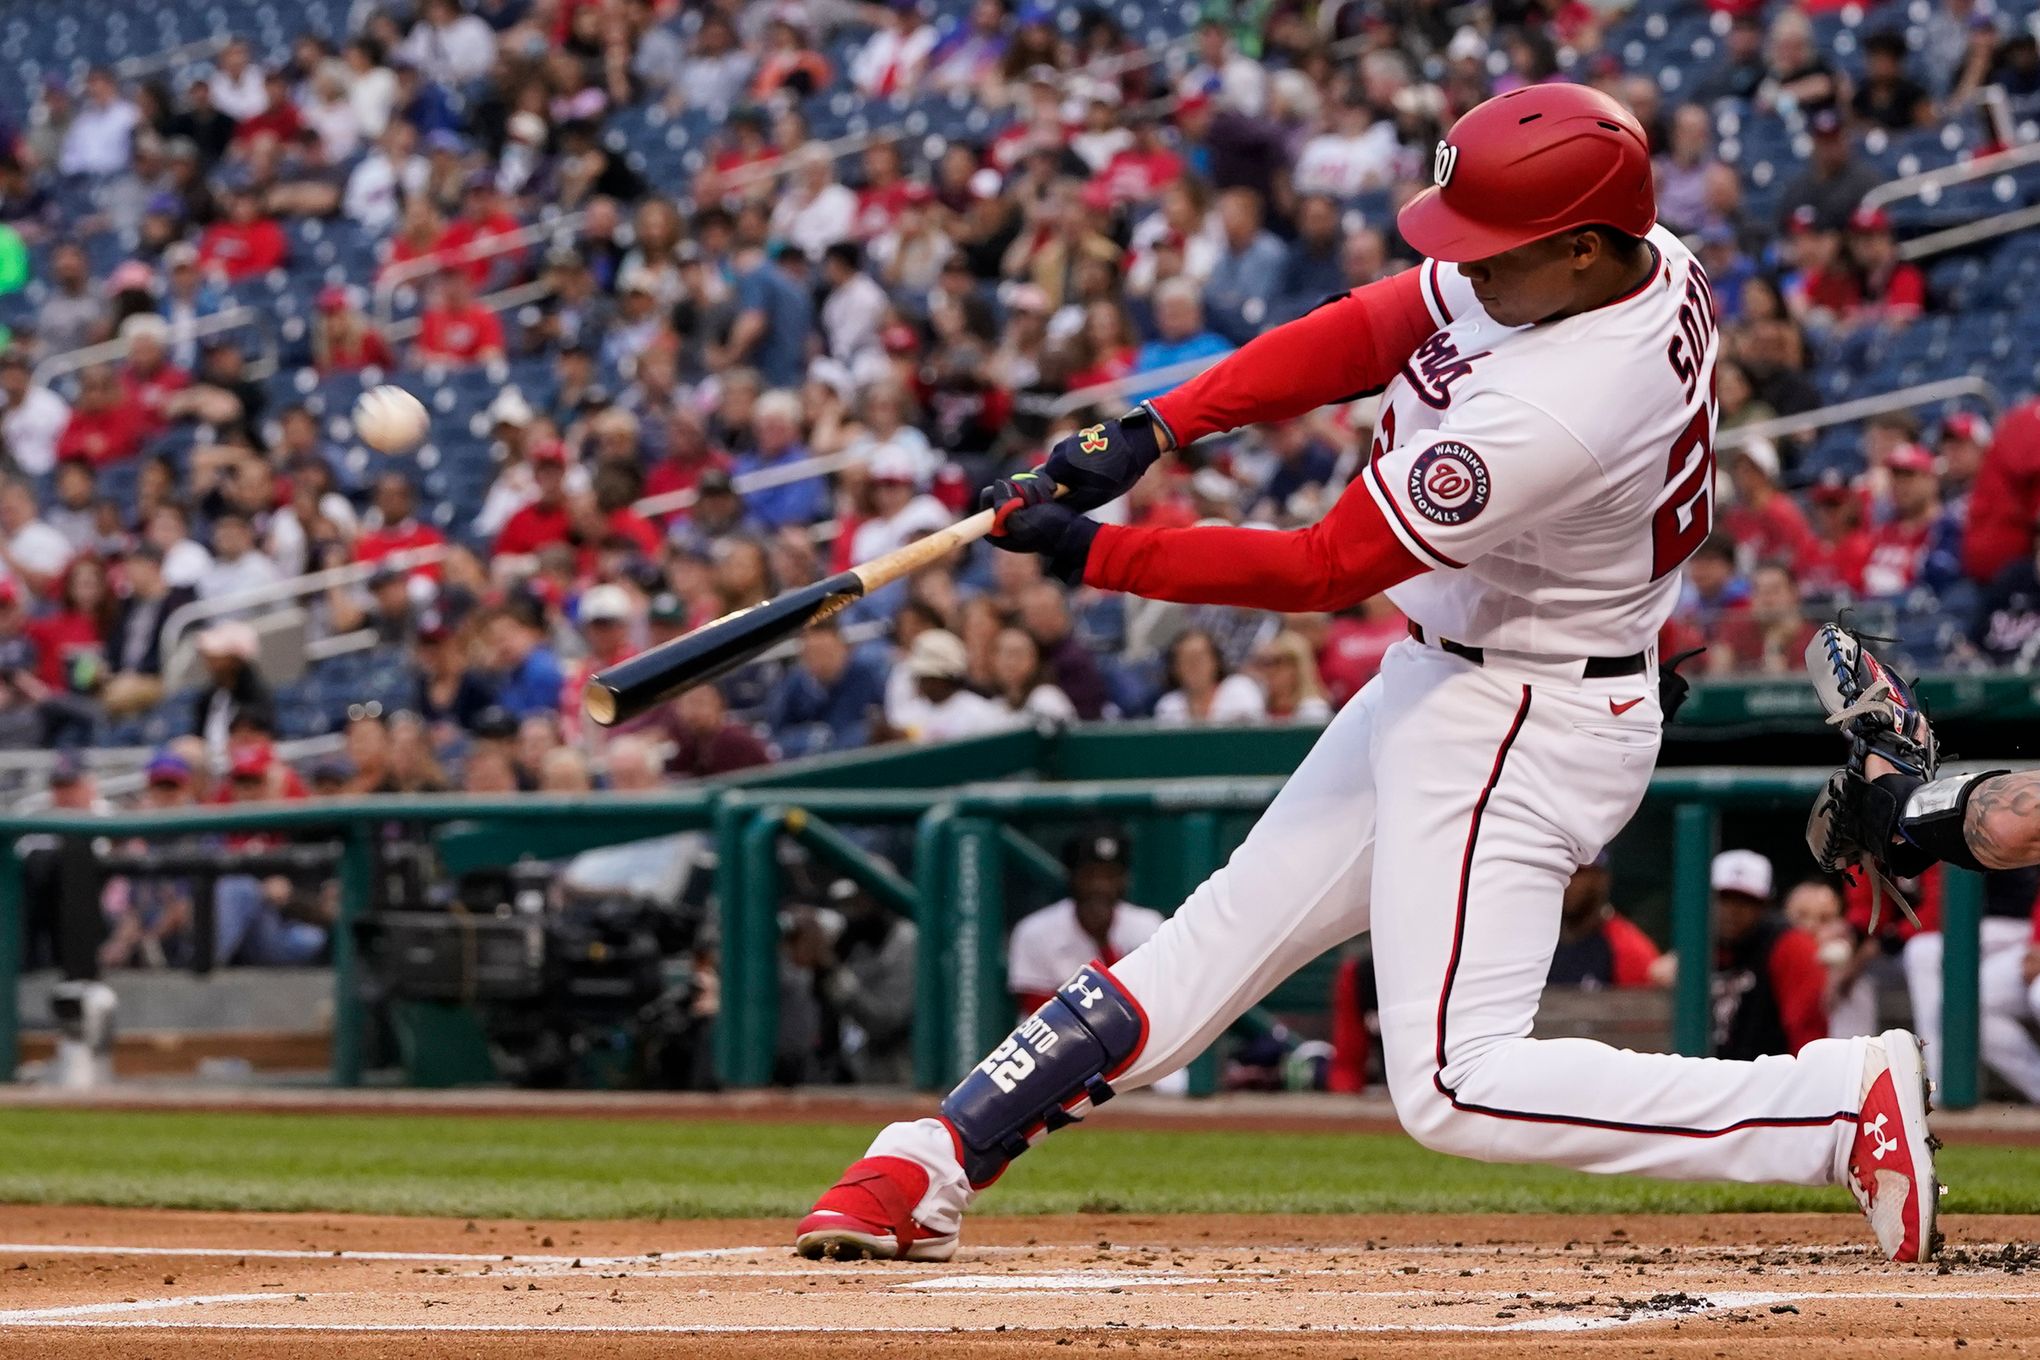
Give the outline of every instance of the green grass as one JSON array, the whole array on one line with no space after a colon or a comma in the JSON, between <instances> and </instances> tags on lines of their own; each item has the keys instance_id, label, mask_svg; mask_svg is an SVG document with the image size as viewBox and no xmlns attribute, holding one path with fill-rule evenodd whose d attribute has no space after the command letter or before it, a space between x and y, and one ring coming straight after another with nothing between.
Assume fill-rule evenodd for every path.
<instances>
[{"instance_id":1,"label":"green grass","mask_svg":"<svg viewBox=\"0 0 2040 1360\"><path fill-rule=\"evenodd\" d=\"M863 1125L572 1119L11 1110L0 1112L0 1201L233 1210L308 1210L531 1218L788 1216L797 1214L863 1149L873 1130ZM1101 1129L1059 1136L1021 1160L982 1204L986 1212L1274 1212L1523 1211L1652 1212L1846 1210L1850 1202L1840 1189L1678 1184L1467 1162L1430 1153L1399 1136L1373 1134L1150 1132ZM1949 1212L2040 1212L2040 1151L1957 1144L1944 1154Z\"/></svg>"}]
</instances>

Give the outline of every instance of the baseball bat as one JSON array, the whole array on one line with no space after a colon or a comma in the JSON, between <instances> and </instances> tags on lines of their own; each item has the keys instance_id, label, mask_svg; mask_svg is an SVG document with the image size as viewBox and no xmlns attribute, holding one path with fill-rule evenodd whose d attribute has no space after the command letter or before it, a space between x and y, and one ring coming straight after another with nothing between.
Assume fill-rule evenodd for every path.
<instances>
[{"instance_id":1,"label":"baseball bat","mask_svg":"<svg viewBox=\"0 0 2040 1360\"><path fill-rule=\"evenodd\" d=\"M994 512L987 509L854 568L727 615L597 672L583 691L584 711L596 724L609 727L645 713L676 693L721 677L813 623L828 618L856 600L938 560L955 549L984 537L992 529Z\"/></svg>"}]
</instances>

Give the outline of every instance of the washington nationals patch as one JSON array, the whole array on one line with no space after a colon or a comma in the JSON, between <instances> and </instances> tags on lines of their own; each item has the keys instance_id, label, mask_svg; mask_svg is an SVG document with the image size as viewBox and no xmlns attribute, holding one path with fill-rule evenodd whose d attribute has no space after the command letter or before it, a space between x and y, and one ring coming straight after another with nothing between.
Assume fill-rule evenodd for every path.
<instances>
[{"instance_id":1,"label":"washington nationals patch","mask_svg":"<svg viewBox=\"0 0 2040 1360\"><path fill-rule=\"evenodd\" d=\"M1410 469L1408 491L1413 508L1425 518L1440 525L1455 526L1473 520L1488 504L1491 492L1490 476L1484 462L1471 448L1454 440L1437 443L1418 455Z\"/></svg>"}]
</instances>

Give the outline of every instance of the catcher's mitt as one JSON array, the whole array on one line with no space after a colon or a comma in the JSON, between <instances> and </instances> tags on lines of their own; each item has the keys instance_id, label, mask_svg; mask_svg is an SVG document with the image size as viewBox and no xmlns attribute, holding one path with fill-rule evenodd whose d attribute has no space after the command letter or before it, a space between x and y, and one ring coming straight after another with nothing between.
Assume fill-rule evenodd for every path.
<instances>
[{"instance_id":1,"label":"catcher's mitt","mask_svg":"<svg viewBox=\"0 0 2040 1360\"><path fill-rule=\"evenodd\" d=\"M1914 877L1935 862L1935 856L1909 842L1900 832L1900 819L1911 792L1937 776L1938 753L1933 730L1909 686L1865 648L1858 637L1835 623L1820 628L1806 650L1806 666L1831 725L1837 727L1849 742L1849 756L1815 800L1807 828L1808 846L1825 872L1850 874L1859 867L1870 875L1873 892L1871 927L1874 931L1882 892L1889 889L1908 918L1919 924L1908 902L1889 880ZM1875 755L1895 768L1872 775L1866 764Z\"/></svg>"}]
</instances>

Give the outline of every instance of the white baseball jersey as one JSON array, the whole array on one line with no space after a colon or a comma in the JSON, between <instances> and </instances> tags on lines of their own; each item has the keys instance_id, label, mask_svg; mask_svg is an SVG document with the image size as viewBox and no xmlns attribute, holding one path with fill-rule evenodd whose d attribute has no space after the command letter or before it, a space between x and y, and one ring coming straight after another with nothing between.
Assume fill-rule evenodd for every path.
<instances>
[{"instance_id":1,"label":"white baseball jersey","mask_svg":"<svg viewBox=\"0 0 2040 1360\"><path fill-rule=\"evenodd\" d=\"M1551 323L1509 329L1491 320L1456 267L1427 260L1421 273L1424 296L1440 328L1423 343L1384 392L1365 481L1405 547L1434 569L1388 591L1394 604L1433 634L1471 645L1555 656L1617 656L1645 650L1674 608L1679 567L1711 529L1717 339L1711 294L1701 267L1674 235L1660 227L1647 236L1656 262L1642 286L1596 309Z\"/></svg>"}]
</instances>

